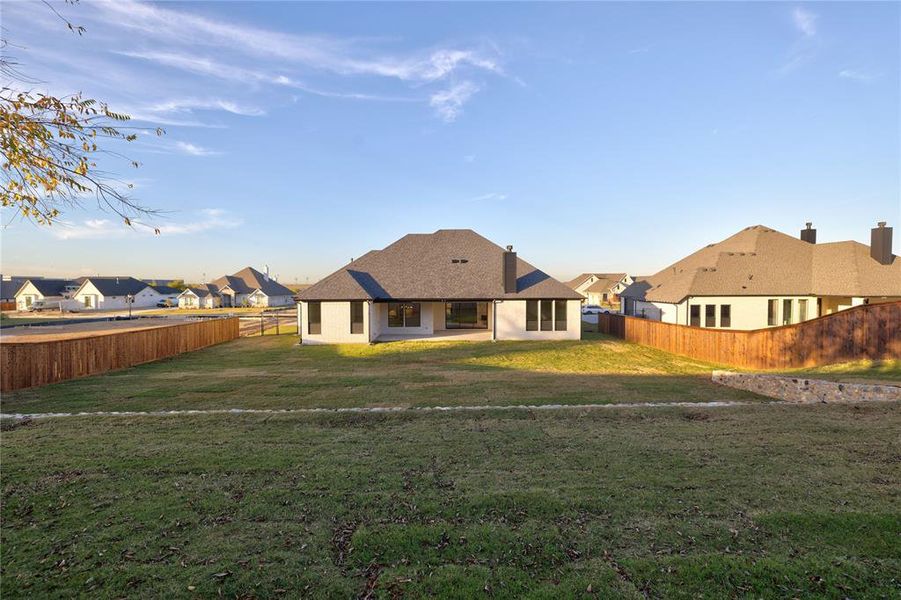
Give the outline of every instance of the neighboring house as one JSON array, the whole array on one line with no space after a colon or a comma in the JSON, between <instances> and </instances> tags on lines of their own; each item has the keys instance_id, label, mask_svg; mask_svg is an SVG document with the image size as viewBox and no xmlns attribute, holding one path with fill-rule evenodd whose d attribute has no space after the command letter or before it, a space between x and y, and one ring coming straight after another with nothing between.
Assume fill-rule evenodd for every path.
<instances>
[{"instance_id":1,"label":"neighboring house","mask_svg":"<svg viewBox=\"0 0 901 600\"><path fill-rule=\"evenodd\" d=\"M154 285L152 284L148 287L158 295L157 299L157 303L163 301L167 302L170 306L176 306L180 295L182 291L181 289L160 285Z\"/></svg>"},{"instance_id":2,"label":"neighboring house","mask_svg":"<svg viewBox=\"0 0 901 600\"><path fill-rule=\"evenodd\" d=\"M294 304L295 292L271 278L268 272L263 273L251 267L247 267L234 274L221 277L211 282L221 296L221 305L229 307L251 306L260 307L287 306Z\"/></svg>"},{"instance_id":3,"label":"neighboring house","mask_svg":"<svg viewBox=\"0 0 901 600\"><path fill-rule=\"evenodd\" d=\"M444 337L452 332L482 333L478 338L504 340L579 340L581 335L580 295L518 257L510 245L505 250L471 230L440 230L431 234L409 234L383 249L367 253L298 294L302 343L307 344L369 342L410 338Z\"/></svg>"},{"instance_id":4,"label":"neighboring house","mask_svg":"<svg viewBox=\"0 0 901 600\"><path fill-rule=\"evenodd\" d=\"M155 307L163 296L146 283L132 277L88 277L83 280L80 286L73 295L78 310L104 310L125 309L129 308L128 296L132 296L131 308L138 308Z\"/></svg>"},{"instance_id":5,"label":"neighboring house","mask_svg":"<svg viewBox=\"0 0 901 600\"><path fill-rule=\"evenodd\" d=\"M623 290L634 282L633 278L625 273L584 273L566 283L568 286L583 296L586 300L586 304L599 306L619 303L619 295Z\"/></svg>"},{"instance_id":6,"label":"neighboring house","mask_svg":"<svg viewBox=\"0 0 901 600\"><path fill-rule=\"evenodd\" d=\"M870 247L854 241L846 241L816 244L816 231L809 224L798 239L760 225L749 227L718 243L709 245L653 275L630 285L621 295L624 314L686 325L747 330L797 323L862 304L901 300L901 259L892 253L892 229L882 223L872 230Z\"/></svg>"},{"instance_id":7,"label":"neighboring house","mask_svg":"<svg viewBox=\"0 0 901 600\"><path fill-rule=\"evenodd\" d=\"M187 309L194 308L217 308L222 306L222 296L215 285L211 284L206 284L199 286L194 286L186 288L177 298L178 307Z\"/></svg>"},{"instance_id":8,"label":"neighboring house","mask_svg":"<svg viewBox=\"0 0 901 600\"><path fill-rule=\"evenodd\" d=\"M84 278L74 280L45 278L27 279L14 295L17 310L23 311L28 310L38 300L51 303L60 302L62 309L72 308L73 302L72 297L81 284Z\"/></svg>"},{"instance_id":9,"label":"neighboring house","mask_svg":"<svg viewBox=\"0 0 901 600\"><path fill-rule=\"evenodd\" d=\"M22 286L26 282L30 279L43 279L43 277L35 276L20 276L0 275L0 302L5 303L14 303L16 294Z\"/></svg>"}]
</instances>

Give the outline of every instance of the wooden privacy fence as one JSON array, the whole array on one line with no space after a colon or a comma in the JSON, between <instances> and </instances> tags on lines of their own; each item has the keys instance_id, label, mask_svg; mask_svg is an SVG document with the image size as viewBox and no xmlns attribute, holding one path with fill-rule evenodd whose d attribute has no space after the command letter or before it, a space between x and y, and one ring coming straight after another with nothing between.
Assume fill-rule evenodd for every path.
<instances>
[{"instance_id":1,"label":"wooden privacy fence","mask_svg":"<svg viewBox=\"0 0 901 600\"><path fill-rule=\"evenodd\" d=\"M4 392L77 378L132 366L195 350L237 338L239 334L239 323L236 317L191 322L142 330L88 335L78 338L36 342L3 342L0 346L0 391Z\"/></svg>"},{"instance_id":2,"label":"wooden privacy fence","mask_svg":"<svg viewBox=\"0 0 901 600\"><path fill-rule=\"evenodd\" d=\"M9 311L16 310L16 303L15 301L12 301L8 302L0 302L0 310L5 311Z\"/></svg>"},{"instance_id":3,"label":"wooden privacy fence","mask_svg":"<svg viewBox=\"0 0 901 600\"><path fill-rule=\"evenodd\" d=\"M692 327L615 314L600 314L598 322L598 331L633 342L701 360L752 369L778 369L807 367L861 359L901 359L901 301L860 306L798 324L748 331L736 331Z\"/></svg>"}]
</instances>

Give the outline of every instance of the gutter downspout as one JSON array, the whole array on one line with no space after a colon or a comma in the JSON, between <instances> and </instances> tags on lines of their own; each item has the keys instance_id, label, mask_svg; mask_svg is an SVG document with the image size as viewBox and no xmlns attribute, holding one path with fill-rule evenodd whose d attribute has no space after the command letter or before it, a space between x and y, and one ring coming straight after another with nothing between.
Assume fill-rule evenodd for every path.
<instances>
[{"instance_id":1,"label":"gutter downspout","mask_svg":"<svg viewBox=\"0 0 901 600\"><path fill-rule=\"evenodd\" d=\"M491 341L496 343L497 339L496 333L497 319L497 307L498 301L493 299L492 304L492 324Z\"/></svg>"}]
</instances>

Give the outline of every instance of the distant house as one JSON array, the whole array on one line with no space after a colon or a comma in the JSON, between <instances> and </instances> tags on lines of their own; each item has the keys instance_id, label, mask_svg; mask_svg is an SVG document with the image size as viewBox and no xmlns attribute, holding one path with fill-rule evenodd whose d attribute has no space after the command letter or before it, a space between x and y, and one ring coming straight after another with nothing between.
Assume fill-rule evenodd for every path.
<instances>
[{"instance_id":1,"label":"distant house","mask_svg":"<svg viewBox=\"0 0 901 600\"><path fill-rule=\"evenodd\" d=\"M221 296L221 305L228 307L250 306L259 307L285 306L294 304L294 292L274 279L268 273L263 273L251 267L246 267L232 275L223 276L211 282Z\"/></svg>"},{"instance_id":2,"label":"distant house","mask_svg":"<svg viewBox=\"0 0 901 600\"><path fill-rule=\"evenodd\" d=\"M748 330L797 323L862 304L901 300L901 259L892 253L892 229L882 223L871 231L871 246L852 241L816 244L816 231L809 224L798 239L760 225L749 227L720 242L709 245L647 278L633 283L622 293L624 314L691 326Z\"/></svg>"},{"instance_id":3,"label":"distant house","mask_svg":"<svg viewBox=\"0 0 901 600\"><path fill-rule=\"evenodd\" d=\"M409 234L381 250L371 251L299 293L301 334L303 344L370 342L413 338L420 339L467 333L476 338L504 340L579 340L581 335L580 294L519 258L509 245L507 251L471 230L440 230L430 234Z\"/></svg>"},{"instance_id":4,"label":"distant house","mask_svg":"<svg viewBox=\"0 0 901 600\"><path fill-rule=\"evenodd\" d=\"M586 300L586 304L593 305L606 305L619 303L619 294L627 287L633 283L634 279L626 273L584 273L569 281L567 285L583 296Z\"/></svg>"},{"instance_id":5,"label":"distant house","mask_svg":"<svg viewBox=\"0 0 901 600\"><path fill-rule=\"evenodd\" d=\"M83 278L74 280L49 278L27 279L14 294L16 309L22 311L29 310L36 301L43 301L53 303L60 303L62 309L67 309L71 307L73 294L81 285Z\"/></svg>"},{"instance_id":6,"label":"distant house","mask_svg":"<svg viewBox=\"0 0 901 600\"><path fill-rule=\"evenodd\" d=\"M222 295L214 284L205 284L200 286L195 286L189 287L182 291L178 297L177 302L179 308L189 309L204 308L217 308L222 306Z\"/></svg>"},{"instance_id":7,"label":"distant house","mask_svg":"<svg viewBox=\"0 0 901 600\"><path fill-rule=\"evenodd\" d=\"M4 275L0 275L0 302L6 303L15 302L15 296L24 283L31 279L44 279L41 277L17 276Z\"/></svg>"},{"instance_id":8,"label":"distant house","mask_svg":"<svg viewBox=\"0 0 901 600\"><path fill-rule=\"evenodd\" d=\"M129 305L128 298L132 297L131 308L138 308L154 307L164 297L145 282L132 277L89 277L84 279L73 295L76 307L80 310L106 310L127 309Z\"/></svg>"}]
</instances>

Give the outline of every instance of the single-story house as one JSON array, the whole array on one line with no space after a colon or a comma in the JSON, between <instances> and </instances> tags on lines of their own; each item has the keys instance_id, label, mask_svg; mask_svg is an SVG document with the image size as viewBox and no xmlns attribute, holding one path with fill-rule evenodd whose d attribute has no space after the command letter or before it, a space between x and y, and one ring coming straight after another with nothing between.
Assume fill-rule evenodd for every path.
<instances>
[{"instance_id":1,"label":"single-story house","mask_svg":"<svg viewBox=\"0 0 901 600\"><path fill-rule=\"evenodd\" d=\"M83 278L73 280L53 278L35 278L26 280L19 288L14 295L17 310L23 311L28 310L37 300L61 304L61 309L70 309L74 303L72 299L75 292L83 282Z\"/></svg>"},{"instance_id":2,"label":"single-story house","mask_svg":"<svg viewBox=\"0 0 901 600\"><path fill-rule=\"evenodd\" d=\"M214 284L205 284L198 286L187 287L178 297L177 302L179 308L187 309L196 308L217 308L222 306L222 295Z\"/></svg>"},{"instance_id":3,"label":"single-story house","mask_svg":"<svg viewBox=\"0 0 901 600\"><path fill-rule=\"evenodd\" d=\"M84 280L72 296L79 310L106 310L125 309L129 308L128 296L132 297L131 308L143 308L154 307L164 297L145 282L132 277L89 277Z\"/></svg>"},{"instance_id":4,"label":"single-story house","mask_svg":"<svg viewBox=\"0 0 901 600\"><path fill-rule=\"evenodd\" d=\"M651 276L630 285L622 294L624 314L691 326L750 330L797 323L862 304L901 300L901 259L892 253L892 229L883 222L871 231L871 246L854 241L816 243L816 232L809 223L798 239L762 225L751 226L722 241L707 246Z\"/></svg>"},{"instance_id":5,"label":"single-story house","mask_svg":"<svg viewBox=\"0 0 901 600\"><path fill-rule=\"evenodd\" d=\"M619 294L635 280L626 273L584 273L569 281L567 285L583 296L586 304L599 306L619 303Z\"/></svg>"},{"instance_id":6,"label":"single-story house","mask_svg":"<svg viewBox=\"0 0 901 600\"><path fill-rule=\"evenodd\" d=\"M285 306L293 305L295 295L293 291L270 277L268 270L263 273L251 267L247 267L234 274L221 277L211 282L221 296L221 306L231 307L248 306L262 307Z\"/></svg>"},{"instance_id":7,"label":"single-story house","mask_svg":"<svg viewBox=\"0 0 901 600\"><path fill-rule=\"evenodd\" d=\"M345 343L457 337L491 340L578 340L581 336L580 294L518 257L510 245L504 249L471 230L440 230L430 234L409 234L381 250L371 251L299 293L299 321L302 344Z\"/></svg>"}]
</instances>

